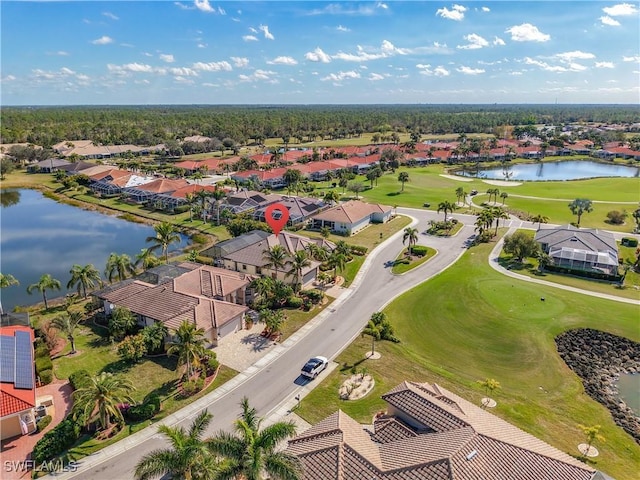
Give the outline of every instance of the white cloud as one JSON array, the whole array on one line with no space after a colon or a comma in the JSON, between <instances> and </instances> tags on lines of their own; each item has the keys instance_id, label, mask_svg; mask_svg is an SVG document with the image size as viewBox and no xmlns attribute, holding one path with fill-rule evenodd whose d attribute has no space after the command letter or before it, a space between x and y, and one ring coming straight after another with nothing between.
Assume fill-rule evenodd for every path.
<instances>
[{"instance_id":1,"label":"white cloud","mask_svg":"<svg viewBox=\"0 0 640 480\"><path fill-rule=\"evenodd\" d=\"M198 43L197 46L197 48L206 48L207 46L207 44L203 43Z\"/></svg>"},{"instance_id":2,"label":"white cloud","mask_svg":"<svg viewBox=\"0 0 640 480\"><path fill-rule=\"evenodd\" d=\"M513 71L509 73L509 75L516 76L523 75L523 72L519 71Z\"/></svg>"},{"instance_id":3,"label":"white cloud","mask_svg":"<svg viewBox=\"0 0 640 480\"><path fill-rule=\"evenodd\" d=\"M298 62L293 58L288 56L279 56L270 61L267 61L268 64L291 65L289 66L297 65Z\"/></svg>"},{"instance_id":4,"label":"white cloud","mask_svg":"<svg viewBox=\"0 0 640 480\"><path fill-rule=\"evenodd\" d=\"M1 80L4 82L8 82L13 81L17 79L18 78L12 75L8 75L4 77L3 76Z\"/></svg>"},{"instance_id":5,"label":"white cloud","mask_svg":"<svg viewBox=\"0 0 640 480\"><path fill-rule=\"evenodd\" d=\"M234 66L238 68L242 68L247 67L249 63L249 59L245 57L231 57L231 59L234 63Z\"/></svg>"},{"instance_id":6,"label":"white cloud","mask_svg":"<svg viewBox=\"0 0 640 480\"><path fill-rule=\"evenodd\" d=\"M434 69L434 75L437 76L449 76L450 74L451 73L442 66L439 66Z\"/></svg>"},{"instance_id":7,"label":"white cloud","mask_svg":"<svg viewBox=\"0 0 640 480\"><path fill-rule=\"evenodd\" d=\"M480 74L485 73L485 69L475 69L470 67L464 66L462 66L456 69L457 71L466 75L476 75Z\"/></svg>"},{"instance_id":8,"label":"white cloud","mask_svg":"<svg viewBox=\"0 0 640 480\"><path fill-rule=\"evenodd\" d=\"M102 15L113 20L119 20L119 17L110 12L103 12Z\"/></svg>"},{"instance_id":9,"label":"white cloud","mask_svg":"<svg viewBox=\"0 0 640 480\"><path fill-rule=\"evenodd\" d=\"M154 70L152 66L146 64L132 63L120 65L108 64L107 66L108 70L115 73L121 74L129 72L142 73L153 73Z\"/></svg>"},{"instance_id":10,"label":"white cloud","mask_svg":"<svg viewBox=\"0 0 640 480\"><path fill-rule=\"evenodd\" d=\"M175 1L174 4L175 5L181 9L184 10L189 10L194 8L179 2Z\"/></svg>"},{"instance_id":11,"label":"white cloud","mask_svg":"<svg viewBox=\"0 0 640 480\"><path fill-rule=\"evenodd\" d=\"M379 10L388 10L388 5L380 2L373 7L371 3L358 5L337 3L330 3L325 7L321 9L315 9L307 12L307 15L340 15L363 16L367 16L376 15Z\"/></svg>"},{"instance_id":12,"label":"white cloud","mask_svg":"<svg viewBox=\"0 0 640 480\"><path fill-rule=\"evenodd\" d=\"M376 5L376 7L381 9L386 10L389 8L388 5L382 2L378 2Z\"/></svg>"},{"instance_id":13,"label":"white cloud","mask_svg":"<svg viewBox=\"0 0 640 480\"><path fill-rule=\"evenodd\" d=\"M194 70L190 68L186 67L181 67L177 68L171 68L167 71L173 75L180 76L198 76L198 73Z\"/></svg>"},{"instance_id":14,"label":"white cloud","mask_svg":"<svg viewBox=\"0 0 640 480\"><path fill-rule=\"evenodd\" d=\"M601 16L603 17L599 17L599 19L603 25L614 26L620 26L620 24L621 23L609 16Z\"/></svg>"},{"instance_id":15,"label":"white cloud","mask_svg":"<svg viewBox=\"0 0 640 480\"><path fill-rule=\"evenodd\" d=\"M338 25L336 28L337 31L346 32L352 31L350 29L342 25Z\"/></svg>"},{"instance_id":16,"label":"white cloud","mask_svg":"<svg viewBox=\"0 0 640 480\"><path fill-rule=\"evenodd\" d=\"M595 58L595 55L591 53L579 51L568 51L570 52L559 53L553 56L563 61L570 61L576 59L591 59Z\"/></svg>"},{"instance_id":17,"label":"white cloud","mask_svg":"<svg viewBox=\"0 0 640 480\"><path fill-rule=\"evenodd\" d=\"M569 69L573 71L582 71L587 70L587 67L583 65L574 62L570 62L572 63L569 63Z\"/></svg>"},{"instance_id":18,"label":"white cloud","mask_svg":"<svg viewBox=\"0 0 640 480\"><path fill-rule=\"evenodd\" d=\"M215 12L215 9L210 5L209 0L194 0L194 4L197 9L204 12L210 13Z\"/></svg>"},{"instance_id":19,"label":"white cloud","mask_svg":"<svg viewBox=\"0 0 640 480\"><path fill-rule=\"evenodd\" d=\"M451 11L445 7L441 8L436 11L436 16L440 16L447 19L458 21L464 20L464 12L468 9L465 7L460 5L454 4Z\"/></svg>"},{"instance_id":20,"label":"white cloud","mask_svg":"<svg viewBox=\"0 0 640 480\"><path fill-rule=\"evenodd\" d=\"M632 57L623 56L623 61L626 62L640 62L640 56L630 56Z\"/></svg>"},{"instance_id":21,"label":"white cloud","mask_svg":"<svg viewBox=\"0 0 640 480\"><path fill-rule=\"evenodd\" d=\"M554 72L565 72L569 70L566 67L557 65L549 65L548 63L533 59L526 56L524 60L525 64L538 66L544 70Z\"/></svg>"},{"instance_id":22,"label":"white cloud","mask_svg":"<svg viewBox=\"0 0 640 480\"><path fill-rule=\"evenodd\" d=\"M274 40L274 36L270 33L269 28L267 25L260 25L259 28L259 30L263 32L265 38L270 40Z\"/></svg>"},{"instance_id":23,"label":"white cloud","mask_svg":"<svg viewBox=\"0 0 640 480\"><path fill-rule=\"evenodd\" d=\"M252 33L257 34L258 32L258 30L253 27L249 27L249 31Z\"/></svg>"},{"instance_id":24,"label":"white cloud","mask_svg":"<svg viewBox=\"0 0 640 480\"><path fill-rule=\"evenodd\" d=\"M636 6L632 4L627 3L618 4L610 7L605 7L601 10L608 15L613 17L618 16L629 16L637 14L638 10Z\"/></svg>"},{"instance_id":25,"label":"white cloud","mask_svg":"<svg viewBox=\"0 0 640 480\"><path fill-rule=\"evenodd\" d=\"M499 37L495 36L493 41L492 44L496 46L502 46L506 45L505 41Z\"/></svg>"},{"instance_id":26,"label":"white cloud","mask_svg":"<svg viewBox=\"0 0 640 480\"><path fill-rule=\"evenodd\" d=\"M305 53L305 59L314 62L328 63L331 61L331 57L327 54L318 46L314 51Z\"/></svg>"},{"instance_id":27,"label":"white cloud","mask_svg":"<svg viewBox=\"0 0 640 480\"><path fill-rule=\"evenodd\" d=\"M266 81L270 83L277 83L277 79L273 79L272 76L275 75L275 72L258 69L253 74L249 75L239 75L239 79L242 81L247 82L262 81Z\"/></svg>"},{"instance_id":28,"label":"white cloud","mask_svg":"<svg viewBox=\"0 0 640 480\"><path fill-rule=\"evenodd\" d=\"M520 42L528 41L545 42L551 39L550 35L542 33L537 27L528 23L524 23L520 25L515 25L511 27L504 32L510 33L512 40Z\"/></svg>"},{"instance_id":29,"label":"white cloud","mask_svg":"<svg viewBox=\"0 0 640 480\"><path fill-rule=\"evenodd\" d=\"M490 12L490 8L489 8L485 6L484 6L480 9L484 12Z\"/></svg>"},{"instance_id":30,"label":"white cloud","mask_svg":"<svg viewBox=\"0 0 640 480\"><path fill-rule=\"evenodd\" d=\"M442 66L438 66L434 69L432 69L430 64L417 64L416 67L420 70L420 74L427 76L436 76L440 77L449 76L450 72L446 68Z\"/></svg>"},{"instance_id":31,"label":"white cloud","mask_svg":"<svg viewBox=\"0 0 640 480\"><path fill-rule=\"evenodd\" d=\"M103 36L93 41L90 43L97 45L104 45L108 44L113 43L113 39L107 36Z\"/></svg>"},{"instance_id":32,"label":"white cloud","mask_svg":"<svg viewBox=\"0 0 640 480\"><path fill-rule=\"evenodd\" d=\"M395 47L391 42L387 40L383 40L382 44L381 45L381 50L384 54L389 55L396 55L394 54L405 55L409 53L410 52L406 49L400 48Z\"/></svg>"},{"instance_id":33,"label":"white cloud","mask_svg":"<svg viewBox=\"0 0 640 480\"><path fill-rule=\"evenodd\" d=\"M384 79L385 78L383 75L371 72L369 78L367 78L371 81L379 81Z\"/></svg>"},{"instance_id":34,"label":"white cloud","mask_svg":"<svg viewBox=\"0 0 640 480\"><path fill-rule=\"evenodd\" d=\"M488 46L489 42L481 36L474 33L469 34L463 37L469 43L465 45L458 45L457 48L460 49L479 49Z\"/></svg>"},{"instance_id":35,"label":"white cloud","mask_svg":"<svg viewBox=\"0 0 640 480\"><path fill-rule=\"evenodd\" d=\"M223 71L232 71L232 66L226 61L222 61L218 62L211 62L207 63L203 62L197 62L193 64L192 68L196 70L206 71L210 72Z\"/></svg>"},{"instance_id":36,"label":"white cloud","mask_svg":"<svg viewBox=\"0 0 640 480\"><path fill-rule=\"evenodd\" d=\"M160 54L159 57L161 60L167 63L172 63L176 60L174 60L174 56L171 54Z\"/></svg>"},{"instance_id":37,"label":"white cloud","mask_svg":"<svg viewBox=\"0 0 640 480\"><path fill-rule=\"evenodd\" d=\"M76 72L66 67L62 67L60 70L61 73L65 75L74 75Z\"/></svg>"},{"instance_id":38,"label":"white cloud","mask_svg":"<svg viewBox=\"0 0 640 480\"><path fill-rule=\"evenodd\" d=\"M246 35L241 38L246 42L251 41L258 41L258 39L256 36L252 35Z\"/></svg>"},{"instance_id":39,"label":"white cloud","mask_svg":"<svg viewBox=\"0 0 640 480\"><path fill-rule=\"evenodd\" d=\"M358 44L356 53L351 53L339 52L330 58L347 61L358 62L363 62L385 58L397 55L406 55L411 52L406 49L395 47L392 43L387 40L383 40L379 50L370 47L366 48L359 45Z\"/></svg>"},{"instance_id":40,"label":"white cloud","mask_svg":"<svg viewBox=\"0 0 640 480\"><path fill-rule=\"evenodd\" d=\"M333 73L321 79L323 81L329 81L340 82L346 79L355 79L360 78L360 73L353 71L347 71L345 72L341 71L337 73Z\"/></svg>"},{"instance_id":41,"label":"white cloud","mask_svg":"<svg viewBox=\"0 0 640 480\"><path fill-rule=\"evenodd\" d=\"M607 68L611 69L614 68L614 64L611 62L596 62L595 64L596 68Z\"/></svg>"}]
</instances>

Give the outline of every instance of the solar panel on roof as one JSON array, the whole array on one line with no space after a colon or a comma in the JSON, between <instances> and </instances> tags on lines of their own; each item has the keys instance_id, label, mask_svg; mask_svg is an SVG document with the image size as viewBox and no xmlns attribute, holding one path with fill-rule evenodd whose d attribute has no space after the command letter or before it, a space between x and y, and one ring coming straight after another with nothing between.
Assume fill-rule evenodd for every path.
<instances>
[{"instance_id":1,"label":"solar panel on roof","mask_svg":"<svg viewBox=\"0 0 640 480\"><path fill-rule=\"evenodd\" d=\"M15 342L14 337L6 336L0 336L0 381L12 383L14 382L15 368Z\"/></svg>"},{"instance_id":2,"label":"solar panel on roof","mask_svg":"<svg viewBox=\"0 0 640 480\"><path fill-rule=\"evenodd\" d=\"M15 331L15 388L22 389L30 389L34 388L34 367L32 353L31 337L29 332L23 331Z\"/></svg>"}]
</instances>

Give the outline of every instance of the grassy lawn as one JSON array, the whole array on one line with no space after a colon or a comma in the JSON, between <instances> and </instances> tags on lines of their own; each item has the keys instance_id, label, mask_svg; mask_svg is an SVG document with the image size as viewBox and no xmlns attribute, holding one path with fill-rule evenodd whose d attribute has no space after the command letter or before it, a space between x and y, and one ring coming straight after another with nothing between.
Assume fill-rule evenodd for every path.
<instances>
[{"instance_id":1,"label":"grassy lawn","mask_svg":"<svg viewBox=\"0 0 640 480\"><path fill-rule=\"evenodd\" d=\"M286 308L282 309L286 316L286 320L282 329L282 336L281 341L283 341L289 337L297 331L309 321L330 305L335 299L335 298L329 296L325 296L326 301L323 304L314 306L310 311L306 312L301 309Z\"/></svg>"},{"instance_id":2,"label":"grassy lawn","mask_svg":"<svg viewBox=\"0 0 640 480\"><path fill-rule=\"evenodd\" d=\"M403 250L397 257L391 270L393 274L402 274L407 272L423 264L432 257L436 254L436 250L427 246L427 254L420 257L410 257L410 263L404 263L400 261L405 259L408 252L408 248Z\"/></svg>"},{"instance_id":3,"label":"grassy lawn","mask_svg":"<svg viewBox=\"0 0 640 480\"><path fill-rule=\"evenodd\" d=\"M370 349L370 339L359 338L335 359L343 366L334 372L303 401L299 413L309 422L317 422L339 408L363 423L370 423L373 414L386 406L379 396L405 380L436 382L477 404L484 393L475 381L486 378L496 378L503 387L492 394L498 403L495 414L570 454L577 454L576 447L584 438L577 424L601 424L606 443L598 443L601 454L592 465L621 480L635 478L640 468L640 447L620 428L614 424L608 411L585 394L580 381L557 355L553 338L567 329L585 327L600 329L639 341L638 307L513 280L492 270L486 260L493 243L472 248L454 265L436 277L396 299L386 311L402 343L378 342L375 349L383 354L380 360L364 360L364 353ZM337 390L355 364L357 368L366 367L375 378L376 386L371 394L359 401L341 401ZM542 295L547 299L543 304L539 299Z\"/></svg>"},{"instance_id":4,"label":"grassy lawn","mask_svg":"<svg viewBox=\"0 0 640 480\"><path fill-rule=\"evenodd\" d=\"M614 202L640 202L640 181L636 178L599 178L595 179L564 181L534 182L524 182L518 187L508 187L507 192L522 195L546 198L562 198L566 199L587 198L594 200ZM631 210L632 205L626 208Z\"/></svg>"}]
</instances>

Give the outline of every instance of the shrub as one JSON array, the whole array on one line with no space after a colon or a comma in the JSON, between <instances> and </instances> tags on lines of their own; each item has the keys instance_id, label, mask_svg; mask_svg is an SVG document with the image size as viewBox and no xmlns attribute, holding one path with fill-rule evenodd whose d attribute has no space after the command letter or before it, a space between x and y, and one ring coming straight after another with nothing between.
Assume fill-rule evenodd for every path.
<instances>
[{"instance_id":1,"label":"shrub","mask_svg":"<svg viewBox=\"0 0 640 480\"><path fill-rule=\"evenodd\" d=\"M147 352L147 347L144 335L140 334L125 337L123 341L118 344L117 351L119 356L126 361L137 362L142 359Z\"/></svg>"},{"instance_id":2,"label":"shrub","mask_svg":"<svg viewBox=\"0 0 640 480\"><path fill-rule=\"evenodd\" d=\"M47 356L43 356L37 357L36 356L35 363L36 374L44 370L52 369L53 365L51 359L47 353Z\"/></svg>"},{"instance_id":3,"label":"shrub","mask_svg":"<svg viewBox=\"0 0 640 480\"><path fill-rule=\"evenodd\" d=\"M634 238L624 237L626 238L622 238L621 243L622 246L633 247L637 247L638 245L638 240Z\"/></svg>"},{"instance_id":4,"label":"shrub","mask_svg":"<svg viewBox=\"0 0 640 480\"><path fill-rule=\"evenodd\" d=\"M622 212L615 210L607 212L607 223L613 224L616 225L620 225L624 223L626 218L628 214L626 212Z\"/></svg>"},{"instance_id":5,"label":"shrub","mask_svg":"<svg viewBox=\"0 0 640 480\"><path fill-rule=\"evenodd\" d=\"M355 255L360 256L366 255L368 248L364 246L356 245L349 245L350 251L351 253Z\"/></svg>"},{"instance_id":6,"label":"shrub","mask_svg":"<svg viewBox=\"0 0 640 480\"><path fill-rule=\"evenodd\" d=\"M91 376L87 370L82 369L73 372L69 377L69 382L74 390L76 390L90 386L91 382Z\"/></svg>"},{"instance_id":7,"label":"shrub","mask_svg":"<svg viewBox=\"0 0 640 480\"><path fill-rule=\"evenodd\" d=\"M136 422L151 419L156 413L155 405L147 403L142 404L132 406L126 410L126 417L128 420Z\"/></svg>"},{"instance_id":8,"label":"shrub","mask_svg":"<svg viewBox=\"0 0 640 480\"><path fill-rule=\"evenodd\" d=\"M428 247L420 245L416 245L412 246L412 253L415 255L420 256L424 256L426 255L428 251Z\"/></svg>"},{"instance_id":9,"label":"shrub","mask_svg":"<svg viewBox=\"0 0 640 480\"><path fill-rule=\"evenodd\" d=\"M34 351L34 354L36 358L43 357L49 357L50 355L50 351L47 345L44 340L45 339L39 338L36 341L36 347Z\"/></svg>"},{"instance_id":10,"label":"shrub","mask_svg":"<svg viewBox=\"0 0 640 480\"><path fill-rule=\"evenodd\" d=\"M211 374L215 372L218 369L219 365L219 361L215 358L209 358L206 364L208 373Z\"/></svg>"},{"instance_id":11,"label":"shrub","mask_svg":"<svg viewBox=\"0 0 640 480\"><path fill-rule=\"evenodd\" d=\"M287 306L293 308L297 308L295 309L302 307L303 303L303 299L299 297L294 296L290 296L287 300L286 304Z\"/></svg>"},{"instance_id":12,"label":"shrub","mask_svg":"<svg viewBox=\"0 0 640 480\"><path fill-rule=\"evenodd\" d=\"M80 427L75 421L68 417L50 431L45 434L35 445L32 453L32 457L36 464L40 464L45 461L54 458L62 453L74 444L79 437Z\"/></svg>"},{"instance_id":13,"label":"shrub","mask_svg":"<svg viewBox=\"0 0 640 480\"><path fill-rule=\"evenodd\" d=\"M41 383L46 384L44 385L51 383L53 379L53 373L51 369L48 369L41 371L38 373Z\"/></svg>"},{"instance_id":14,"label":"shrub","mask_svg":"<svg viewBox=\"0 0 640 480\"><path fill-rule=\"evenodd\" d=\"M161 400L159 396L155 394L151 394L145 399L145 403L153 406L154 408L154 412L157 413L161 410Z\"/></svg>"},{"instance_id":15,"label":"shrub","mask_svg":"<svg viewBox=\"0 0 640 480\"><path fill-rule=\"evenodd\" d=\"M41 432L51 423L52 419L53 418L49 415L43 416L45 417L40 418L38 422L37 423L37 432Z\"/></svg>"},{"instance_id":16,"label":"shrub","mask_svg":"<svg viewBox=\"0 0 640 480\"><path fill-rule=\"evenodd\" d=\"M200 233L196 233L191 236L191 241L195 244L203 245L204 244L208 243L208 239L206 235Z\"/></svg>"},{"instance_id":17,"label":"shrub","mask_svg":"<svg viewBox=\"0 0 640 480\"><path fill-rule=\"evenodd\" d=\"M317 289L311 289L313 290L309 290L302 292L302 294L305 298L306 299L310 301L314 304L318 304L322 300L324 296L323 292Z\"/></svg>"},{"instance_id":18,"label":"shrub","mask_svg":"<svg viewBox=\"0 0 640 480\"><path fill-rule=\"evenodd\" d=\"M202 378L198 378L197 380L192 380L185 382L183 382L182 387L183 390L186 395L192 395L200 391L204 387L204 382Z\"/></svg>"}]
</instances>

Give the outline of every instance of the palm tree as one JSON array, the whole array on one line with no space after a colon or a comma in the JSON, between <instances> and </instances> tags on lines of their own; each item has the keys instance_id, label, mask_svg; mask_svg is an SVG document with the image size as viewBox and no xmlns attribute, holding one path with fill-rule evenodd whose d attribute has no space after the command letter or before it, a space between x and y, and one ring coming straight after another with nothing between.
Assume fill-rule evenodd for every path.
<instances>
[{"instance_id":1,"label":"palm tree","mask_svg":"<svg viewBox=\"0 0 640 480\"><path fill-rule=\"evenodd\" d=\"M402 185L401 192L404 191L404 187L405 183L410 181L408 172L400 172L398 176L398 181L400 181Z\"/></svg>"},{"instance_id":2,"label":"palm tree","mask_svg":"<svg viewBox=\"0 0 640 480\"><path fill-rule=\"evenodd\" d=\"M59 330L68 337L71 347L71 355L76 353L74 333L76 329L82 320L82 313L75 310L67 310L66 314L56 317L52 320L51 325Z\"/></svg>"},{"instance_id":3,"label":"palm tree","mask_svg":"<svg viewBox=\"0 0 640 480\"><path fill-rule=\"evenodd\" d=\"M280 421L261 429L262 419L258 417L256 409L249 406L248 398L244 397L241 401L242 411L240 418L235 421L233 433L222 431L208 441L209 448L216 454L224 459L219 468L215 478L222 479L233 479L260 480L265 472L270 478L284 480L301 480L303 475L301 463L296 456L275 449L279 444L296 433L295 423L291 421L286 422Z\"/></svg>"},{"instance_id":4,"label":"palm tree","mask_svg":"<svg viewBox=\"0 0 640 480\"><path fill-rule=\"evenodd\" d=\"M501 207L491 207L490 212L492 216L496 223L495 230L495 235L497 235L497 233L499 226L499 220L501 219L505 219L503 220L509 219L509 216L505 210Z\"/></svg>"},{"instance_id":5,"label":"palm tree","mask_svg":"<svg viewBox=\"0 0 640 480\"><path fill-rule=\"evenodd\" d=\"M538 230L540 229L541 225L541 223L548 223L549 219L548 217L540 214L537 214L530 219L534 223L538 223Z\"/></svg>"},{"instance_id":6,"label":"palm tree","mask_svg":"<svg viewBox=\"0 0 640 480\"><path fill-rule=\"evenodd\" d=\"M134 474L136 480L149 480L155 478L167 476L171 478L190 480L212 478L217 464L215 459L208 447L207 441L201 439L213 416L204 409L194 420L187 431L180 427L170 427L166 425L159 425L158 430L169 442L171 446L167 448L154 450L145 455L136 465Z\"/></svg>"},{"instance_id":7,"label":"palm tree","mask_svg":"<svg viewBox=\"0 0 640 480\"><path fill-rule=\"evenodd\" d=\"M202 219L204 222L207 211L207 199L211 196L211 192L204 189L200 189L194 193L195 197L200 201L200 206L202 215ZM169 222L162 222L165 223Z\"/></svg>"},{"instance_id":8,"label":"palm tree","mask_svg":"<svg viewBox=\"0 0 640 480\"><path fill-rule=\"evenodd\" d=\"M134 265L136 268L142 266L143 270L154 267L158 264L159 260L155 255L152 250L147 248L142 248L139 254L136 254L135 259L136 259Z\"/></svg>"},{"instance_id":9,"label":"palm tree","mask_svg":"<svg viewBox=\"0 0 640 480\"><path fill-rule=\"evenodd\" d=\"M287 272L286 276L295 276L295 284L300 287L301 287L303 269L311 265L310 259L306 250L300 250L295 252L295 253L291 259L291 269Z\"/></svg>"},{"instance_id":10,"label":"palm tree","mask_svg":"<svg viewBox=\"0 0 640 480\"><path fill-rule=\"evenodd\" d=\"M85 426L97 421L101 429L108 429L112 424L112 419L119 423L124 422L123 416L118 404L127 402L134 403L129 393L135 389L134 385L128 380L103 371L97 376L92 378L89 386L80 388L73 393L74 403L73 410L74 418L81 418Z\"/></svg>"},{"instance_id":11,"label":"palm tree","mask_svg":"<svg viewBox=\"0 0 640 480\"><path fill-rule=\"evenodd\" d=\"M162 223L155 225L154 228L156 235L147 237L146 242L155 244L149 250L154 251L160 248L162 251L165 258L165 263L168 263L168 248L173 243L177 243L181 241L180 235L176 231L174 226L168 222L162 222Z\"/></svg>"},{"instance_id":12,"label":"palm tree","mask_svg":"<svg viewBox=\"0 0 640 480\"><path fill-rule=\"evenodd\" d=\"M186 369L187 379L191 378L194 370L200 366L201 360L205 352L204 342L205 344L204 330L197 327L194 323L184 320L177 329L174 336L175 340L169 347L167 353L172 356L175 352L178 356L178 365L185 365Z\"/></svg>"},{"instance_id":13,"label":"palm tree","mask_svg":"<svg viewBox=\"0 0 640 480\"><path fill-rule=\"evenodd\" d=\"M410 227L404 228L403 239L403 245L408 240L408 250L410 257L412 254L412 246L416 244L418 239L418 229Z\"/></svg>"},{"instance_id":14,"label":"palm tree","mask_svg":"<svg viewBox=\"0 0 640 480\"><path fill-rule=\"evenodd\" d=\"M465 192L463 187L459 187L457 188L456 188L455 192L458 203L460 203L460 199L466 197Z\"/></svg>"},{"instance_id":15,"label":"palm tree","mask_svg":"<svg viewBox=\"0 0 640 480\"><path fill-rule=\"evenodd\" d=\"M334 190L329 190L331 191L326 192L323 198L324 201L332 205L338 203L340 199L340 196L338 192Z\"/></svg>"},{"instance_id":16,"label":"palm tree","mask_svg":"<svg viewBox=\"0 0 640 480\"><path fill-rule=\"evenodd\" d=\"M579 228L581 217L584 213L593 212L592 202L591 200L578 198L572 201L568 206L572 213L577 216L577 225Z\"/></svg>"},{"instance_id":17,"label":"palm tree","mask_svg":"<svg viewBox=\"0 0 640 480\"><path fill-rule=\"evenodd\" d=\"M328 261L329 267L334 269L334 277L336 277L337 271L342 272L346 264L347 260L347 256L336 249L330 254Z\"/></svg>"},{"instance_id":18,"label":"palm tree","mask_svg":"<svg viewBox=\"0 0 640 480\"><path fill-rule=\"evenodd\" d=\"M264 322L267 329L270 334L276 334L280 332L285 321L285 316L283 310L275 310L263 309L260 313L260 318Z\"/></svg>"},{"instance_id":19,"label":"palm tree","mask_svg":"<svg viewBox=\"0 0 640 480\"><path fill-rule=\"evenodd\" d=\"M73 286L77 286L78 295L80 294L81 290L85 299L87 298L87 289L91 289L98 285L102 285L100 274L93 264L88 264L84 266L76 264L70 269L71 278L67 285L67 288L73 288Z\"/></svg>"},{"instance_id":20,"label":"palm tree","mask_svg":"<svg viewBox=\"0 0 640 480\"><path fill-rule=\"evenodd\" d=\"M302 181L303 177L302 173L298 170L294 169L287 169L283 176L283 178L287 185L287 191L289 195L293 189L298 189L298 184Z\"/></svg>"},{"instance_id":21,"label":"palm tree","mask_svg":"<svg viewBox=\"0 0 640 480\"><path fill-rule=\"evenodd\" d=\"M265 249L263 252L263 259L266 263L264 265L275 270L275 278L277 278L278 270L284 268L287 258L287 250L282 246L277 244L272 247Z\"/></svg>"},{"instance_id":22,"label":"palm tree","mask_svg":"<svg viewBox=\"0 0 640 480\"><path fill-rule=\"evenodd\" d=\"M211 196L214 200L215 201L216 213L216 224L220 226L220 209L221 201L226 197L226 193L224 190L216 188L212 193L211 191Z\"/></svg>"},{"instance_id":23,"label":"palm tree","mask_svg":"<svg viewBox=\"0 0 640 480\"><path fill-rule=\"evenodd\" d=\"M105 275L110 283L116 278L119 282L125 280L129 274L133 275L135 272L135 268L131 261L131 258L126 254L121 254L111 253L108 258L105 271Z\"/></svg>"},{"instance_id":24,"label":"palm tree","mask_svg":"<svg viewBox=\"0 0 640 480\"><path fill-rule=\"evenodd\" d=\"M308 252L310 257L315 260L321 262L326 262L329 256L329 252L327 249L320 246L314 243L309 243L306 248Z\"/></svg>"},{"instance_id":25,"label":"palm tree","mask_svg":"<svg viewBox=\"0 0 640 480\"><path fill-rule=\"evenodd\" d=\"M0 273L0 288L7 288L14 285L19 285L19 281L12 275L10 274L4 274Z\"/></svg>"},{"instance_id":26,"label":"palm tree","mask_svg":"<svg viewBox=\"0 0 640 480\"><path fill-rule=\"evenodd\" d=\"M454 203L447 201L442 201L444 202L440 202L438 206L437 213L444 212L444 222L447 222L447 214L448 212L452 213L455 209L456 207Z\"/></svg>"},{"instance_id":27,"label":"palm tree","mask_svg":"<svg viewBox=\"0 0 640 480\"><path fill-rule=\"evenodd\" d=\"M190 216L189 221L191 222L193 219L193 207L197 204L198 200L196 196L192 193L187 193L185 196L185 201L189 208L189 212Z\"/></svg>"},{"instance_id":28,"label":"palm tree","mask_svg":"<svg viewBox=\"0 0 640 480\"><path fill-rule=\"evenodd\" d=\"M508 199L508 193L503 191L504 192L500 193L500 196L502 200L502 204L503 206L507 197Z\"/></svg>"},{"instance_id":29,"label":"palm tree","mask_svg":"<svg viewBox=\"0 0 640 480\"><path fill-rule=\"evenodd\" d=\"M367 326L362 330L362 335L368 335L372 337L372 355L375 354L375 340L381 340L381 335L382 327L380 324L376 325L373 320L369 320Z\"/></svg>"},{"instance_id":30,"label":"palm tree","mask_svg":"<svg viewBox=\"0 0 640 480\"><path fill-rule=\"evenodd\" d=\"M48 310L48 303L46 294L46 290L61 290L61 285L60 281L54 278L49 274L43 274L37 283L31 284L27 287L27 293L30 294L35 290L37 290L42 293L43 299L45 306L45 310Z\"/></svg>"}]
</instances>

